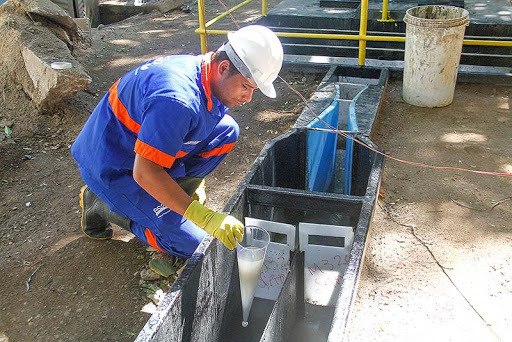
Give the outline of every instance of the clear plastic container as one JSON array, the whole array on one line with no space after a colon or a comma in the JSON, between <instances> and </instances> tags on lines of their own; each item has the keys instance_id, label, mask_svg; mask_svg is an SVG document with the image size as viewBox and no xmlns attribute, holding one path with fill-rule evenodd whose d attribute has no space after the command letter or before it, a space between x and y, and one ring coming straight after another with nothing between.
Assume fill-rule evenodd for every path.
<instances>
[{"instance_id":1,"label":"clear plastic container","mask_svg":"<svg viewBox=\"0 0 512 342\"><path fill-rule=\"evenodd\" d=\"M255 226L245 226L243 241L237 243L237 258L238 264L243 314L242 326L247 328L249 314L260 275L266 252L270 239L269 233L263 228Z\"/></svg>"}]
</instances>

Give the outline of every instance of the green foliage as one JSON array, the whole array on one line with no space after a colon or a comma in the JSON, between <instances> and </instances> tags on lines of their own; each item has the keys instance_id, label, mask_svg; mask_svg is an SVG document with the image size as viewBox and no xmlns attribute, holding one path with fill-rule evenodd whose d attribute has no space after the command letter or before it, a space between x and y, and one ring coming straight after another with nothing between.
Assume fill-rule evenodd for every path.
<instances>
[{"instance_id":1,"label":"green foliage","mask_svg":"<svg viewBox=\"0 0 512 342\"><path fill-rule=\"evenodd\" d=\"M156 273L166 278L173 274L175 274L175 270L174 268L167 260L163 259L151 259L149 263L149 268Z\"/></svg>"}]
</instances>

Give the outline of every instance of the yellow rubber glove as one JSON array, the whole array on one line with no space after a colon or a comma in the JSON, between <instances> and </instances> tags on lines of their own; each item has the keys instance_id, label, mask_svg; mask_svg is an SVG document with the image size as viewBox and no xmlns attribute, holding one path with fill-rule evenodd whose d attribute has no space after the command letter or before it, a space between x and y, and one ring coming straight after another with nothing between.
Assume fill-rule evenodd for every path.
<instances>
[{"instance_id":1,"label":"yellow rubber glove","mask_svg":"<svg viewBox=\"0 0 512 342\"><path fill-rule=\"evenodd\" d=\"M207 197L206 199L205 184L205 179L202 179L202 180L199 185L195 191L192 195L192 199L197 200L200 204L204 205L206 203Z\"/></svg>"},{"instance_id":2,"label":"yellow rubber glove","mask_svg":"<svg viewBox=\"0 0 512 342\"><path fill-rule=\"evenodd\" d=\"M201 204L195 199L188 207L183 216L187 219L191 221L222 242L228 249L233 250L236 246L235 236L238 241L241 241L243 237L244 227L242 223L232 216L218 213L207 208Z\"/></svg>"},{"instance_id":3,"label":"yellow rubber glove","mask_svg":"<svg viewBox=\"0 0 512 342\"><path fill-rule=\"evenodd\" d=\"M204 205L206 201L205 182L205 178L195 177L186 176L182 177L176 179L176 181L181 188L190 196L194 199L199 201L200 203Z\"/></svg>"}]
</instances>

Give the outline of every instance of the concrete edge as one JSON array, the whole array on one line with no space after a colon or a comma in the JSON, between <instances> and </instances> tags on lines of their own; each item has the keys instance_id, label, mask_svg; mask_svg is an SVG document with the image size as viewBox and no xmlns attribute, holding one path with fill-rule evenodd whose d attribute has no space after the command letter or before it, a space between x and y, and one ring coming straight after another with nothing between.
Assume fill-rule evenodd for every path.
<instances>
[{"instance_id":1,"label":"concrete edge","mask_svg":"<svg viewBox=\"0 0 512 342\"><path fill-rule=\"evenodd\" d=\"M358 66L358 58L318 56L298 55L285 55L284 59L285 63L297 63L307 65L334 66L345 66L367 68L365 67L382 68L388 69L391 77L397 79L401 79L403 71L403 61L395 61L367 59L365 66ZM508 86L512 85L512 67L472 66L474 65L460 65L458 73L458 81L464 83L473 83L490 84Z\"/></svg>"}]
</instances>

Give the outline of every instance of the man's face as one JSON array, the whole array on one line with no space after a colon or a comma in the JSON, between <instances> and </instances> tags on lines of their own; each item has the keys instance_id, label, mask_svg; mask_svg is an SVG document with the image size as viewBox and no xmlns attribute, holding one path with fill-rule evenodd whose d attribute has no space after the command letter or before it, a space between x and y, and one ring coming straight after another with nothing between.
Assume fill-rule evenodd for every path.
<instances>
[{"instance_id":1,"label":"man's face","mask_svg":"<svg viewBox=\"0 0 512 342\"><path fill-rule=\"evenodd\" d=\"M221 61L216 69L217 74L213 77L211 85L213 94L218 98L223 105L230 108L251 102L253 91L258 88L239 73L231 74L229 72L229 61Z\"/></svg>"}]
</instances>

